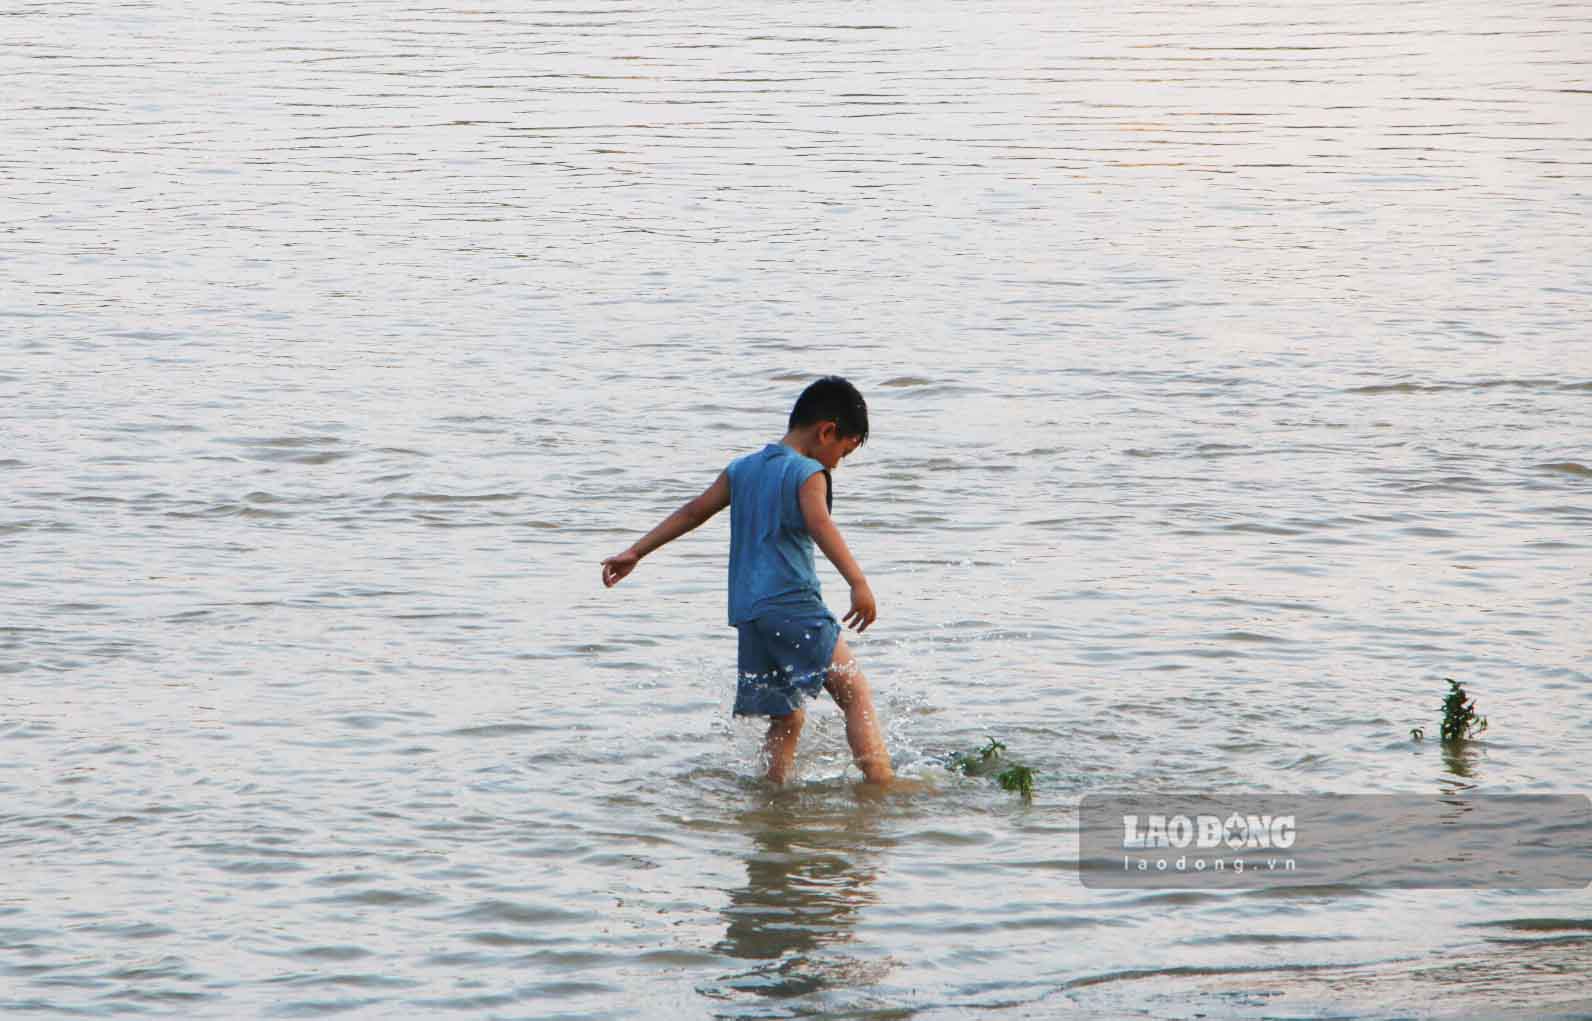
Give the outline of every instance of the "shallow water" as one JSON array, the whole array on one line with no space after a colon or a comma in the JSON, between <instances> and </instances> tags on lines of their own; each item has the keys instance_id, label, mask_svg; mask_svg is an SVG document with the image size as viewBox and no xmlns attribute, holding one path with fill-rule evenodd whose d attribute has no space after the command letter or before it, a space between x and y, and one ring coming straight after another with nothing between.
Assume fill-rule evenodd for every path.
<instances>
[{"instance_id":1,"label":"shallow water","mask_svg":"<svg viewBox=\"0 0 1592 1021\"><path fill-rule=\"evenodd\" d=\"M1094 790L1578 793L1592 747L1585 619L1592 600L1588 185L1592 178L1591 14L1568 3L845 4L395 5L15 3L0 11L0 546L9 569L0 584L0 1010L25 1016L900 1017L1315 1017L1591 1015L1592 896L1585 892L1182 893L1086 890L1077 880L1077 799ZM932 792L859 795L833 707L815 708L795 785L775 793L757 782L756 730L729 720L735 643L722 618L726 520L716 520L605 592L596 566L709 481L729 457L775 438L801 385L836 370L867 390L875 435L837 474L836 515L881 599L880 623L852 643L877 690L896 762ZM938 764L992 734L1041 773L1033 806ZM1406 734L1436 728L1444 676L1464 679L1493 725L1458 757Z\"/></svg>"}]
</instances>

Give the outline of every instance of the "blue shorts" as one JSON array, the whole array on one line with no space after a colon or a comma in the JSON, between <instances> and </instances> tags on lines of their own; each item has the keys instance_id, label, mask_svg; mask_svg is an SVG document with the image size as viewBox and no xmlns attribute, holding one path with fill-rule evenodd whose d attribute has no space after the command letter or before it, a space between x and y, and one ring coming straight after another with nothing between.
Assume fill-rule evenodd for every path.
<instances>
[{"instance_id":1,"label":"blue shorts","mask_svg":"<svg viewBox=\"0 0 1592 1021\"><path fill-rule=\"evenodd\" d=\"M786 716L800 707L803 700L816 694L823 685L840 635L840 624L820 601L809 604L773 608L751 621L738 625L738 683L733 715Z\"/></svg>"}]
</instances>

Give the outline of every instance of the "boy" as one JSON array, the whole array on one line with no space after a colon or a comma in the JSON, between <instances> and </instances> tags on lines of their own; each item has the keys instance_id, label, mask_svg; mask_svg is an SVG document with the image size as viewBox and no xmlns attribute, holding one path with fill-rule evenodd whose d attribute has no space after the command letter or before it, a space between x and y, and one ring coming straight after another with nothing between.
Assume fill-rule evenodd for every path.
<instances>
[{"instance_id":1,"label":"boy","mask_svg":"<svg viewBox=\"0 0 1592 1021\"><path fill-rule=\"evenodd\" d=\"M830 516L832 471L868 437L868 414L863 396L845 379L830 375L808 386L795 402L783 440L732 462L705 491L675 511L623 553L602 561L602 581L609 588L628 575L645 555L702 524L728 505L732 511L729 569L729 623L739 629L738 684L734 714L771 717L765 745L770 781L783 784L791 770L805 715L800 703L823 686L845 714L847 739L853 756L868 783L887 784L895 778L867 684L822 597L814 566L813 543L820 548L850 586L850 607L843 621L862 633L876 618L876 602L866 579Z\"/></svg>"}]
</instances>

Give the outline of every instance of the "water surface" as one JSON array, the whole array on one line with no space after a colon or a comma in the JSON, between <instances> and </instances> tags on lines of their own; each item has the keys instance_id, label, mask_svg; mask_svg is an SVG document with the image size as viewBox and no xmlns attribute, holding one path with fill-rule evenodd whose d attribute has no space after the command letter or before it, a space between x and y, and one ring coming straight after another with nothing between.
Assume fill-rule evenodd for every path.
<instances>
[{"instance_id":1,"label":"water surface","mask_svg":"<svg viewBox=\"0 0 1592 1021\"><path fill-rule=\"evenodd\" d=\"M1138 893L1085 890L1077 880L1077 799L1091 790L1496 793L1582 792L1592 741L1585 622L1592 598L1589 297L1592 15L1571 2L912 4L242 3L12 3L0 13L0 512L0 848L0 1009L23 1016L316 1017L1378 1017L1586 1015L1592 908L1587 892ZM722 620L727 520L715 520L605 592L596 568L742 453L778 437L794 394L822 372L844 372L869 394L874 437L837 475L836 515L881 599L880 623L853 643L878 692L897 764L937 793L859 797L834 708L815 708L795 785L776 793L757 782L756 729L730 721L734 639ZM938 763L993 734L1041 774L1032 807ZM1463 755L1408 740L1412 725L1434 734L1446 676L1465 680L1493 728Z\"/></svg>"}]
</instances>

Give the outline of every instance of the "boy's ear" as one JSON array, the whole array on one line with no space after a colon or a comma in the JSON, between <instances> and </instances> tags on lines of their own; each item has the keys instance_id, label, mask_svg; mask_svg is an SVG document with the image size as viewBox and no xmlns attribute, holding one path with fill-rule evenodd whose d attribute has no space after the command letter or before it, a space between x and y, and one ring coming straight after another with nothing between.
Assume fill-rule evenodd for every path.
<instances>
[{"instance_id":1,"label":"boy's ear","mask_svg":"<svg viewBox=\"0 0 1592 1021\"><path fill-rule=\"evenodd\" d=\"M831 420L820 422L817 435L820 442L832 442L838 437L838 422Z\"/></svg>"}]
</instances>

